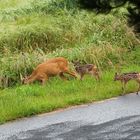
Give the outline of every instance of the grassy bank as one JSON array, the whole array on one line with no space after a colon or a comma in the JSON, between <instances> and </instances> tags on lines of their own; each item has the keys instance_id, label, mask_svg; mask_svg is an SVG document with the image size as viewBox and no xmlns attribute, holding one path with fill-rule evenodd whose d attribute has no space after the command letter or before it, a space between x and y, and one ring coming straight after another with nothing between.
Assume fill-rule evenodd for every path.
<instances>
[{"instance_id":1,"label":"grassy bank","mask_svg":"<svg viewBox=\"0 0 140 140\"><path fill-rule=\"evenodd\" d=\"M0 79L0 123L1 123L18 118L33 115L39 113L48 112L59 108L63 108L74 105L96 101L113 97L120 95L121 91L121 87L119 83L113 81L113 76L116 71L126 72L133 71L140 71L140 42L138 37L139 36L133 33L133 29L128 27L126 17L127 10L123 7L113 10L110 14L104 15L100 14L96 15L94 12L81 9L77 7L75 0L54 0L49 2L46 0L1 0L0 3ZM20 84L21 78L23 76L29 75L36 65L50 58L59 56L63 56L69 60L79 60L85 63L92 63L96 64L102 73L102 78L100 82L96 82L95 80L88 76L82 81L72 80L65 82L57 78L52 79L43 87L37 84L24 86ZM136 91L138 85L134 82L130 82L127 89L127 93Z\"/></svg>"},{"instance_id":2,"label":"grassy bank","mask_svg":"<svg viewBox=\"0 0 140 140\"><path fill-rule=\"evenodd\" d=\"M69 106L92 102L110 98L115 97L121 94L122 93L121 88L121 84L118 82L114 82L113 79L114 75L114 71L106 71L102 73L102 78L100 82L97 82L96 80L89 76L85 76L84 80L82 81L77 80L63 81L58 78L51 79L47 84L43 87L37 84L31 85L18 86L16 87L3 90L0 93L0 108L1 112L0 119L0 123L4 123L5 121L12 120L17 118L30 116L36 114L45 112L49 112L60 108L64 108ZM138 86L135 81L130 81L132 82L128 83L126 92L128 93L136 91ZM139 71L140 67L138 66L131 66L131 67L123 69L124 72L136 70Z\"/></svg>"}]
</instances>

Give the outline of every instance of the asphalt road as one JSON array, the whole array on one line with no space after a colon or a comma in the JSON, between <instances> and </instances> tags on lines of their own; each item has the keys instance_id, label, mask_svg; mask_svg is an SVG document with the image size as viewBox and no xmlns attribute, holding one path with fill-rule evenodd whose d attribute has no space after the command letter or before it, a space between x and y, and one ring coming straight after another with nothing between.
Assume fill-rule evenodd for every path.
<instances>
[{"instance_id":1,"label":"asphalt road","mask_svg":"<svg viewBox=\"0 0 140 140\"><path fill-rule=\"evenodd\" d=\"M140 96L135 94L127 95L97 103L79 106L47 114L37 116L30 118L26 118L16 121L5 124L0 126L0 140L118 140L127 140L131 139L136 140L140 140Z\"/></svg>"}]
</instances>

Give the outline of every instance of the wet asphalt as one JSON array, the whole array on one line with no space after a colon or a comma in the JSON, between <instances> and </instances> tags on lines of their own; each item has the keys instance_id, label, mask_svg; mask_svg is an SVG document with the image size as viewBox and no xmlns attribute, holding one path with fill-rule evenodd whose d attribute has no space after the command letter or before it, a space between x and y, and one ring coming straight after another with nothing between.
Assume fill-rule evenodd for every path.
<instances>
[{"instance_id":1,"label":"wet asphalt","mask_svg":"<svg viewBox=\"0 0 140 140\"><path fill-rule=\"evenodd\" d=\"M128 94L130 95L120 96L120 97L91 104L84 105L54 112L33 117L29 118L26 118L19 120L0 125L0 140L130 140L140 140L140 95L132 94Z\"/></svg>"}]
</instances>

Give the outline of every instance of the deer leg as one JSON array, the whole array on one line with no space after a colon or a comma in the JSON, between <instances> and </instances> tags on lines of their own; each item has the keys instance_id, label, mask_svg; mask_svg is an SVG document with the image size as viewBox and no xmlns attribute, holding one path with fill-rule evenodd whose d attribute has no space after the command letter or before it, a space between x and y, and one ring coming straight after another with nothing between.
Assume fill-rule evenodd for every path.
<instances>
[{"instance_id":1,"label":"deer leg","mask_svg":"<svg viewBox=\"0 0 140 140\"><path fill-rule=\"evenodd\" d=\"M41 80L42 85L46 85L45 84L48 79L48 78L45 74Z\"/></svg>"},{"instance_id":2,"label":"deer leg","mask_svg":"<svg viewBox=\"0 0 140 140\"><path fill-rule=\"evenodd\" d=\"M84 75L83 73L80 73L80 80L82 80Z\"/></svg>"},{"instance_id":3,"label":"deer leg","mask_svg":"<svg viewBox=\"0 0 140 140\"><path fill-rule=\"evenodd\" d=\"M75 72L71 72L67 69L66 68L64 72L76 78L77 78L76 73Z\"/></svg>"},{"instance_id":4,"label":"deer leg","mask_svg":"<svg viewBox=\"0 0 140 140\"><path fill-rule=\"evenodd\" d=\"M126 87L127 81L125 81L124 84L124 88L123 95L126 91Z\"/></svg>"},{"instance_id":5,"label":"deer leg","mask_svg":"<svg viewBox=\"0 0 140 140\"><path fill-rule=\"evenodd\" d=\"M96 80L99 80L100 79L99 74L98 72L93 72L90 74L94 77L95 77Z\"/></svg>"},{"instance_id":6,"label":"deer leg","mask_svg":"<svg viewBox=\"0 0 140 140\"><path fill-rule=\"evenodd\" d=\"M100 76L98 72L97 71L95 78L96 76L96 80L100 80Z\"/></svg>"},{"instance_id":7,"label":"deer leg","mask_svg":"<svg viewBox=\"0 0 140 140\"><path fill-rule=\"evenodd\" d=\"M90 74L97 80L101 79L99 78L99 74L96 68L95 70L94 67L92 70L88 72Z\"/></svg>"},{"instance_id":8,"label":"deer leg","mask_svg":"<svg viewBox=\"0 0 140 140\"><path fill-rule=\"evenodd\" d=\"M124 82L122 82L122 92L124 92Z\"/></svg>"},{"instance_id":9,"label":"deer leg","mask_svg":"<svg viewBox=\"0 0 140 140\"><path fill-rule=\"evenodd\" d=\"M138 93L140 90L140 83L139 81L139 86L138 90L136 94L138 95Z\"/></svg>"},{"instance_id":10,"label":"deer leg","mask_svg":"<svg viewBox=\"0 0 140 140\"><path fill-rule=\"evenodd\" d=\"M124 80L122 83L122 89L124 95L125 92L126 82Z\"/></svg>"},{"instance_id":11,"label":"deer leg","mask_svg":"<svg viewBox=\"0 0 140 140\"><path fill-rule=\"evenodd\" d=\"M61 79L65 80L69 80L63 75L65 74L61 73L59 75Z\"/></svg>"},{"instance_id":12,"label":"deer leg","mask_svg":"<svg viewBox=\"0 0 140 140\"><path fill-rule=\"evenodd\" d=\"M89 74L91 74L95 79L96 77L96 73L95 75L94 71L90 71Z\"/></svg>"}]
</instances>

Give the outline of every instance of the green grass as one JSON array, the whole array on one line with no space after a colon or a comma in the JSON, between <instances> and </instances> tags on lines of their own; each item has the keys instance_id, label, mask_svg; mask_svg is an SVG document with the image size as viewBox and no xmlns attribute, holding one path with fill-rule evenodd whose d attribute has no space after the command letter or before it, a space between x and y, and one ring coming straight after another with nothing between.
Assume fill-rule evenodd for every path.
<instances>
[{"instance_id":1,"label":"green grass","mask_svg":"<svg viewBox=\"0 0 140 140\"><path fill-rule=\"evenodd\" d=\"M0 0L0 8L1 10L8 9L12 8L23 7L27 5L28 5L31 0Z\"/></svg>"},{"instance_id":2,"label":"green grass","mask_svg":"<svg viewBox=\"0 0 140 140\"><path fill-rule=\"evenodd\" d=\"M65 108L74 105L76 105L98 101L106 99L120 95L122 93L121 86L120 82L114 82L113 79L115 71L106 71L104 72L103 72L101 80L98 82L93 78L89 76L88 75L84 77L83 81L75 80L71 79L70 81L62 81L61 79L57 78L53 78L49 81L47 82L45 86L42 86L36 83L37 84L27 85L17 85L16 87L2 90L0 92L0 108L1 112L0 119L0 123L3 123L7 121L22 117L26 117L40 113L53 111L54 110L61 108ZM130 81L127 86L126 93L128 93L136 91L138 86L136 82L132 81ZM123 72L126 72L136 70L140 71L140 67L138 66L131 66L131 67L123 69Z\"/></svg>"}]
</instances>

